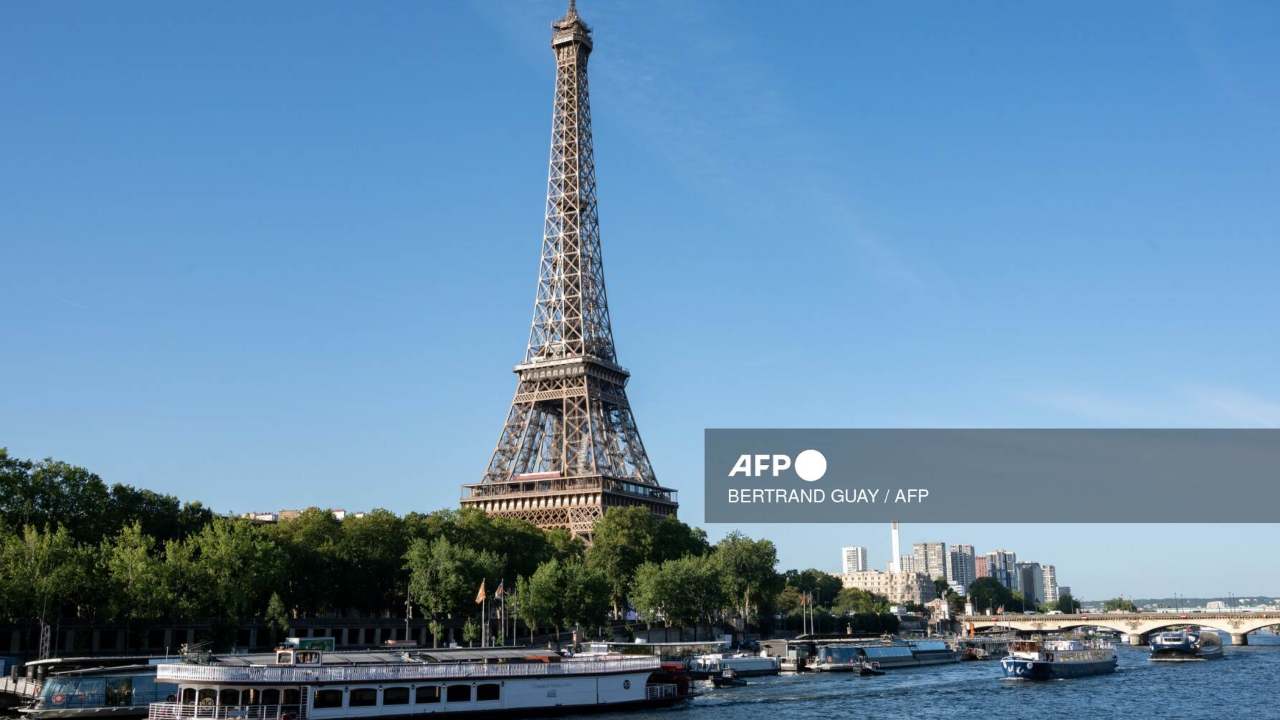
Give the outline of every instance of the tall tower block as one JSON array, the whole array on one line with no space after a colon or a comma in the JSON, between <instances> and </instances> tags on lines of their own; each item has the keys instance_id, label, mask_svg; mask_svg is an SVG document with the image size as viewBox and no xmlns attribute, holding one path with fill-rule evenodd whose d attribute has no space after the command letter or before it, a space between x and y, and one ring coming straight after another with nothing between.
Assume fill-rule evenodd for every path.
<instances>
[{"instance_id":1,"label":"tall tower block","mask_svg":"<svg viewBox=\"0 0 1280 720\"><path fill-rule=\"evenodd\" d=\"M901 563L899 525L898 521L891 521L891 556L890 571L895 573L902 572Z\"/></svg>"},{"instance_id":2,"label":"tall tower block","mask_svg":"<svg viewBox=\"0 0 1280 720\"><path fill-rule=\"evenodd\" d=\"M630 375L617 361L606 295L597 207L587 68L593 46L591 32L571 0L566 15L551 25L556 72L546 210L536 293L529 339L522 362L514 367L518 384L507 418L481 482L463 486L462 507L477 507L490 514L525 519L545 528L564 528L589 539L594 524L609 507L641 506L658 515L675 515L677 508L676 491L658 485L643 445L624 389Z\"/></svg>"}]
</instances>

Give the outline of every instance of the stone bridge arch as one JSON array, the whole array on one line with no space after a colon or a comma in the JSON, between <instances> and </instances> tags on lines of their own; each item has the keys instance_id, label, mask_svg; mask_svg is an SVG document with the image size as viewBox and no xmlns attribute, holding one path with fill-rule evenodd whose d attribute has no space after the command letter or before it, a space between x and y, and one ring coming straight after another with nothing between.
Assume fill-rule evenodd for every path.
<instances>
[{"instance_id":1,"label":"stone bridge arch","mask_svg":"<svg viewBox=\"0 0 1280 720\"><path fill-rule=\"evenodd\" d=\"M1280 625L1280 612L1222 612L1218 613L1114 613L1059 615L988 615L962 616L958 618L963 627L978 630L996 627L1005 627L1021 633L1058 632L1083 627L1099 627L1127 634L1131 645L1145 645L1150 633L1168 628L1195 625L1228 633L1233 645L1246 645L1248 634L1272 625Z\"/></svg>"}]
</instances>

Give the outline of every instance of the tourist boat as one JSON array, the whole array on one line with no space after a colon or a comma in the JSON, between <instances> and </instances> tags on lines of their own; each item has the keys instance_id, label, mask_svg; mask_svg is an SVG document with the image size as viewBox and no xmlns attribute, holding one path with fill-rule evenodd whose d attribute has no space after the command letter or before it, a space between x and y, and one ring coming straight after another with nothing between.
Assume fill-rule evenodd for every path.
<instances>
[{"instance_id":1,"label":"tourist boat","mask_svg":"<svg viewBox=\"0 0 1280 720\"><path fill-rule=\"evenodd\" d=\"M514 649L385 651L340 653L287 648L270 655L234 655L211 658L208 664L183 663L158 665L157 680L179 686L175 701L152 703L148 719L323 720L333 718L400 718L425 715L468 715L524 717L673 705L689 697L689 680L681 665L654 657L592 656L573 658L550 653Z\"/></svg>"},{"instance_id":2,"label":"tourist boat","mask_svg":"<svg viewBox=\"0 0 1280 720\"><path fill-rule=\"evenodd\" d=\"M1205 631L1199 628L1189 628L1179 631L1155 633L1150 637L1151 661L1200 661L1224 657L1223 645L1220 637L1212 630Z\"/></svg>"},{"instance_id":3,"label":"tourist boat","mask_svg":"<svg viewBox=\"0 0 1280 720\"><path fill-rule=\"evenodd\" d=\"M33 720L55 720L81 718L141 718L147 716L150 705L155 702L177 700L177 684L157 681L156 666L147 664L88 668L49 673L40 685L40 693L31 705L18 709L22 715Z\"/></svg>"},{"instance_id":4,"label":"tourist boat","mask_svg":"<svg viewBox=\"0 0 1280 720\"><path fill-rule=\"evenodd\" d=\"M860 672L864 665L876 670L883 670L955 663L959 661L960 654L951 648L946 642L933 640L914 640L910 641L894 641L878 644L826 644L818 647L816 660L812 665L813 669L820 672Z\"/></svg>"},{"instance_id":5,"label":"tourist boat","mask_svg":"<svg viewBox=\"0 0 1280 720\"><path fill-rule=\"evenodd\" d=\"M727 670L732 670L737 677L765 676L780 674L781 664L778 658L743 653L731 654L712 653L695 657L689 662L689 673L696 678L710 678L721 675Z\"/></svg>"},{"instance_id":6,"label":"tourist boat","mask_svg":"<svg viewBox=\"0 0 1280 720\"><path fill-rule=\"evenodd\" d=\"M1010 643L1009 654L1000 661L1006 678L1029 680L1062 679L1110 673L1116 669L1118 662L1117 656L1113 645L1102 641L1070 640L1043 640L1023 641Z\"/></svg>"}]
</instances>

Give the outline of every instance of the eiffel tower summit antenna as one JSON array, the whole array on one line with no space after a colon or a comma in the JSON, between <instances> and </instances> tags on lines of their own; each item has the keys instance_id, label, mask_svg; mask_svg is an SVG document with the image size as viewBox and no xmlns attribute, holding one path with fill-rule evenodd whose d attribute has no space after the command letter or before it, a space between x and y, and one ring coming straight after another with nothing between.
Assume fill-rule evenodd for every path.
<instances>
[{"instance_id":1,"label":"eiffel tower summit antenna","mask_svg":"<svg viewBox=\"0 0 1280 720\"><path fill-rule=\"evenodd\" d=\"M492 515L524 519L546 529L562 528L589 540L595 523L611 507L639 506L661 517L677 514L676 491L658 485L643 445L624 389L630 374L618 364L606 296L597 207L587 68L593 46L590 28L578 14L574 0L569 0L565 16L551 24L556 73L545 220L532 322L523 360L514 369L518 379L516 391L498 442L480 483L463 485L462 507L476 507Z\"/></svg>"}]
</instances>

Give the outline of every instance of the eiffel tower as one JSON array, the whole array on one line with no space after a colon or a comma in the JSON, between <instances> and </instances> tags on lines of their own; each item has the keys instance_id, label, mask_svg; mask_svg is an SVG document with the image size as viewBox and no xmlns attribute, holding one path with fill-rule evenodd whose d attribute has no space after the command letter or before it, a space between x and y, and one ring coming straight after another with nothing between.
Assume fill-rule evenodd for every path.
<instances>
[{"instance_id":1,"label":"eiffel tower","mask_svg":"<svg viewBox=\"0 0 1280 720\"><path fill-rule=\"evenodd\" d=\"M563 528L589 540L595 522L611 507L640 506L658 515L676 515L676 492L657 483L624 390L629 374L617 361L606 297L598 218L586 63L592 49L591 31L570 0L566 15L552 24L552 47L557 64L546 211L538 284L528 345L522 362L513 368L518 378L515 395L499 440L480 483L463 486L462 507L477 507L490 514L524 519L546 529Z\"/></svg>"}]
</instances>

